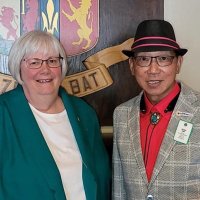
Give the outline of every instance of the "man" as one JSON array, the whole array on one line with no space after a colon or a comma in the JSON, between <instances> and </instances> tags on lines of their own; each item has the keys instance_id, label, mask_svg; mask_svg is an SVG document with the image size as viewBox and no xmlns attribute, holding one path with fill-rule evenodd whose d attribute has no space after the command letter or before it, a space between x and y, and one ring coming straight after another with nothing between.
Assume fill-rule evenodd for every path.
<instances>
[{"instance_id":1,"label":"man","mask_svg":"<svg viewBox=\"0 0 200 200\"><path fill-rule=\"evenodd\" d=\"M132 73L143 90L139 95L117 107L114 113L114 133L113 156L113 200L173 200L200 199L200 94L191 89L181 82L176 81L176 76L180 71L183 59L183 55L187 52L187 49L180 48L176 40L173 28L169 22L162 20L144 20L138 27L136 31L135 38L131 51L124 50L123 53L130 57L129 61L130 67Z\"/></svg>"}]
</instances>

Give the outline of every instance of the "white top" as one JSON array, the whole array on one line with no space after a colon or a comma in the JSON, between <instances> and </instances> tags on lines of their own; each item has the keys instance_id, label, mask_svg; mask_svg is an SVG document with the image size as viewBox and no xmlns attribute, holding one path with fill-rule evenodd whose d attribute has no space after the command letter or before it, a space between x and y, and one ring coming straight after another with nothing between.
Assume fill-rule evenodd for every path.
<instances>
[{"instance_id":1,"label":"white top","mask_svg":"<svg viewBox=\"0 0 200 200\"><path fill-rule=\"evenodd\" d=\"M67 114L66 110L60 113L56 114L50 114L44 113L39 111L30 104L29 104L38 124L46 142L50 150L60 172L63 185L65 193L67 200L86 200L83 184L82 175L82 160L76 140Z\"/></svg>"}]
</instances>

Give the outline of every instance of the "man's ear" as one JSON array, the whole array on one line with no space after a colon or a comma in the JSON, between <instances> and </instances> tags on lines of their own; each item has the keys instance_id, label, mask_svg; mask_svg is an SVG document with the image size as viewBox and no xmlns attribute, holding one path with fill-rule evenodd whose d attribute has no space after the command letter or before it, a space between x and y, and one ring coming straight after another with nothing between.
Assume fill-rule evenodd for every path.
<instances>
[{"instance_id":1,"label":"man's ear","mask_svg":"<svg viewBox=\"0 0 200 200\"><path fill-rule=\"evenodd\" d=\"M178 56L177 60L176 73L177 74L179 74L183 61L183 57L182 56Z\"/></svg>"},{"instance_id":2,"label":"man's ear","mask_svg":"<svg viewBox=\"0 0 200 200\"><path fill-rule=\"evenodd\" d=\"M131 72L132 75L134 75L134 62L133 58L129 58L129 65Z\"/></svg>"}]
</instances>

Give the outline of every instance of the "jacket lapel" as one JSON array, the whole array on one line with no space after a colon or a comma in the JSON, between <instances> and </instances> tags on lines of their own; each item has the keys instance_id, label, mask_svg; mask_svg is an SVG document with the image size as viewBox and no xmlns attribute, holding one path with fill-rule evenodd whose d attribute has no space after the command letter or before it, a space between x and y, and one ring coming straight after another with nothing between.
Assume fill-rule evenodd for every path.
<instances>
[{"instance_id":1,"label":"jacket lapel","mask_svg":"<svg viewBox=\"0 0 200 200\"><path fill-rule=\"evenodd\" d=\"M197 110L192 104L196 101L196 97L192 94L189 95L189 91L187 88L183 87L180 94L177 104L172 114L172 116L168 126L167 131L164 137L162 144L159 151L164 153L160 153L157 159L149 186L150 188L153 183L158 175L170 154L173 149L174 145L176 145L176 140L175 142L174 137L179 121L182 120L186 122L190 122L192 119L194 115ZM189 113L189 115L184 115L184 113Z\"/></svg>"},{"instance_id":2,"label":"jacket lapel","mask_svg":"<svg viewBox=\"0 0 200 200\"><path fill-rule=\"evenodd\" d=\"M82 122L81 118L82 118L76 110L79 108L75 108L75 106L70 98L66 94L61 91L62 101L63 99L64 105L65 107L71 124L75 137L77 141L78 145L82 158L83 162L89 166L91 167L91 160L90 155L89 148L87 148L86 144L87 144L85 140L84 135L82 132L85 131L83 127L82 126Z\"/></svg>"},{"instance_id":3,"label":"jacket lapel","mask_svg":"<svg viewBox=\"0 0 200 200\"><path fill-rule=\"evenodd\" d=\"M146 184L147 186L148 182L146 174L146 170L144 164L142 152L140 138L140 124L139 126L140 118L140 103L141 95L137 98L137 102L133 105L137 105L135 106L130 108L130 110L128 116L130 116L130 119L129 117L128 122L131 123L127 126L131 128L128 130L130 137L131 148L133 148L134 155L137 163L138 165L139 170L141 174L141 176ZM133 114L134 112L134 116Z\"/></svg>"},{"instance_id":4,"label":"jacket lapel","mask_svg":"<svg viewBox=\"0 0 200 200\"><path fill-rule=\"evenodd\" d=\"M70 121L79 149L82 159L83 177L84 187L86 192L87 193L85 194L90 196L86 196L88 200L90 199L92 200L96 198L96 184L94 174L95 174L92 161L93 159L90 151L87 145L88 144L87 140L91 139L83 137L86 135L88 136L90 134L84 134L85 130L86 131L83 125L84 122L82 120L85 116L80 115L80 113L76 110L80 109L77 107L80 105L75 104L73 99L74 97L69 98L71 97L62 89L61 88L60 93ZM88 192L86 191L89 190Z\"/></svg>"}]
</instances>

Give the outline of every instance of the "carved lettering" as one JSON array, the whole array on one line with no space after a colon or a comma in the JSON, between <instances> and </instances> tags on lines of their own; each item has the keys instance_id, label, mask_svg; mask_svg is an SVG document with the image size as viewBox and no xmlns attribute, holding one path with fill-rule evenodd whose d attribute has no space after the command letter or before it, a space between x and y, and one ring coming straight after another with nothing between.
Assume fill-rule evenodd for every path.
<instances>
[{"instance_id":1,"label":"carved lettering","mask_svg":"<svg viewBox=\"0 0 200 200\"><path fill-rule=\"evenodd\" d=\"M90 77L91 76L93 78L94 82L97 87L100 85L98 84L96 79L95 76L97 73L95 72L88 75Z\"/></svg>"},{"instance_id":2,"label":"carved lettering","mask_svg":"<svg viewBox=\"0 0 200 200\"><path fill-rule=\"evenodd\" d=\"M96 91L98 91L112 84L112 79L109 74L105 66L106 65L100 65L92 69L81 72L77 74L72 75L65 77L65 78L62 82L62 86L65 88L68 93L76 96L81 97L92 93Z\"/></svg>"},{"instance_id":3,"label":"carved lettering","mask_svg":"<svg viewBox=\"0 0 200 200\"><path fill-rule=\"evenodd\" d=\"M71 87L72 93L72 94L76 94L80 93L80 89L78 81L78 79L73 79L75 80L70 80L69 82Z\"/></svg>"},{"instance_id":4,"label":"carved lettering","mask_svg":"<svg viewBox=\"0 0 200 200\"><path fill-rule=\"evenodd\" d=\"M92 89L91 84L90 86L89 81L85 78L87 77L82 77L82 81L84 89L84 91L87 91L88 89Z\"/></svg>"},{"instance_id":5,"label":"carved lettering","mask_svg":"<svg viewBox=\"0 0 200 200\"><path fill-rule=\"evenodd\" d=\"M87 76L83 76L76 79L70 80L69 81L70 87L73 95L74 94L78 94L82 92L85 92L90 91L94 89L100 85L98 84L96 76L98 74L95 72L90 73L92 74L87 74Z\"/></svg>"}]
</instances>

